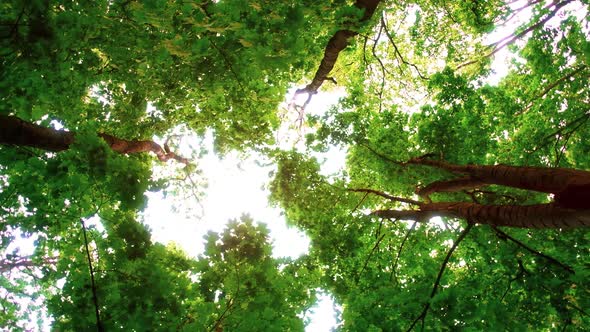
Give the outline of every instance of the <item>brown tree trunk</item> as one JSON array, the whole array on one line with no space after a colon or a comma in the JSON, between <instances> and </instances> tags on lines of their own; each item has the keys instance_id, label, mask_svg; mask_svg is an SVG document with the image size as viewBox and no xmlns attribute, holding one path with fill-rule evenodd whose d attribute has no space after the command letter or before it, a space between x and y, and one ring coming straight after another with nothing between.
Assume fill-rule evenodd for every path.
<instances>
[{"instance_id":1,"label":"brown tree trunk","mask_svg":"<svg viewBox=\"0 0 590 332\"><path fill-rule=\"evenodd\" d=\"M76 133L67 131L54 129L40 126L23 120L14 116L0 115L0 144L32 147L48 151L58 152L59 151L67 150L74 141ZM152 141L142 141L124 140L108 134L100 133L97 135L103 138L112 150L122 154L128 154L144 152L153 152L157 156L159 160L164 162L173 159L183 163L188 164L188 160L168 151L165 145L164 149L158 144Z\"/></svg>"},{"instance_id":2,"label":"brown tree trunk","mask_svg":"<svg viewBox=\"0 0 590 332\"><path fill-rule=\"evenodd\" d=\"M315 94L326 79L333 68L336 62L340 52L348 46L350 38L358 35L358 32L352 30L344 29L343 30L339 30L332 36L327 45L324 52L324 55L312 81L304 88L297 91L297 93L302 93ZM360 9L364 10L364 13L359 22L364 22L370 19L374 13L381 0L357 0L354 5Z\"/></svg>"},{"instance_id":3,"label":"brown tree trunk","mask_svg":"<svg viewBox=\"0 0 590 332\"><path fill-rule=\"evenodd\" d=\"M463 190L468 190L477 188L488 185L486 182L476 179L469 177L461 178L443 181L437 181L433 182L422 188L416 190L416 194L417 194L423 197L427 197L431 194L437 192L455 192Z\"/></svg>"},{"instance_id":4,"label":"brown tree trunk","mask_svg":"<svg viewBox=\"0 0 590 332\"><path fill-rule=\"evenodd\" d=\"M385 218L426 222L433 217L448 217L461 218L473 223L524 228L568 228L590 226L590 210L581 210L562 208L553 203L532 205L485 205L463 202L441 202L422 204L419 210L379 210L371 214Z\"/></svg>"}]
</instances>

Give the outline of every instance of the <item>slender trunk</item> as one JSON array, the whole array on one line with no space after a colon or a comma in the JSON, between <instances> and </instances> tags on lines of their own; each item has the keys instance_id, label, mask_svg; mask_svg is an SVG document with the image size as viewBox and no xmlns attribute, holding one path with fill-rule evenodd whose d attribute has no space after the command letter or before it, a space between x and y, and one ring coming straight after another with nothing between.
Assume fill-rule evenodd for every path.
<instances>
[{"instance_id":1,"label":"slender trunk","mask_svg":"<svg viewBox=\"0 0 590 332\"><path fill-rule=\"evenodd\" d=\"M590 185L590 172L579 170L563 168L553 168L518 166L496 165L457 165L439 161L424 159L412 159L407 164L427 165L443 169L455 173L467 175L473 179L482 182L482 184L493 184L506 186L528 190L557 194L565 190L574 186L584 187Z\"/></svg>"},{"instance_id":2,"label":"slender trunk","mask_svg":"<svg viewBox=\"0 0 590 332\"><path fill-rule=\"evenodd\" d=\"M487 183L480 180L469 177L461 178L443 181L437 181L433 182L422 188L416 191L417 194L423 197L427 197L431 194L437 192L456 192L462 190L466 190L478 188L487 185Z\"/></svg>"},{"instance_id":3,"label":"slender trunk","mask_svg":"<svg viewBox=\"0 0 590 332\"><path fill-rule=\"evenodd\" d=\"M590 210L581 210L562 208L555 204L520 205L485 205L463 202L440 202L436 203L423 204L419 210L381 210L373 212L373 215L388 218L426 222L433 217L452 217L465 219L472 223L487 224L495 226L503 226L525 228L568 228L590 226Z\"/></svg>"},{"instance_id":4,"label":"slender trunk","mask_svg":"<svg viewBox=\"0 0 590 332\"><path fill-rule=\"evenodd\" d=\"M326 79L333 68L336 62L340 52L348 46L350 38L355 37L359 33L355 31L347 29L339 30L332 36L327 45L324 52L324 55L312 81L304 88L297 91L299 93L304 93L315 94ZM356 7L364 10L364 13L359 22L364 22L370 19L374 13L381 0L358 0L354 3Z\"/></svg>"},{"instance_id":5,"label":"slender trunk","mask_svg":"<svg viewBox=\"0 0 590 332\"><path fill-rule=\"evenodd\" d=\"M54 129L40 126L23 120L13 116L0 115L0 144L32 147L48 151L58 152L59 151L67 150L74 141L76 133L67 131ZM180 157L174 153L168 151L165 145L163 149L159 144L152 141L147 141L125 140L108 134L101 133L97 134L106 142L113 151L123 154L128 154L144 152L153 152L157 156L159 160L164 162L173 159L183 163L188 164L188 159Z\"/></svg>"}]
</instances>

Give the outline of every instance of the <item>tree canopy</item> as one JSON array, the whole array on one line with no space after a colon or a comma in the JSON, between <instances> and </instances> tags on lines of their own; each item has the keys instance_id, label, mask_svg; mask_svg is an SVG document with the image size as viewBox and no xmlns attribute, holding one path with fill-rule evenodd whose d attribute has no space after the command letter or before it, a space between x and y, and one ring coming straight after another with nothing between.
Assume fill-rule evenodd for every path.
<instances>
[{"instance_id":1,"label":"tree canopy","mask_svg":"<svg viewBox=\"0 0 590 332\"><path fill-rule=\"evenodd\" d=\"M319 289L331 294L339 305L339 331L486 330L540 330L581 331L590 326L590 158L590 3L586 0L524 1L390 1L386 0L328 1L176 1L172 0L79 2L46 0L1 2L0 8L0 327L16 331L50 328L54 330L302 331ZM258 155L275 165L268 181L269 202L283 211L286 223L305 232L312 242L307 254L295 259L273 257L267 224L276 220L254 220L246 214L229 221L222 232L208 232L203 253L185 253L176 245L155 243L143 217L147 191L203 197L207 186L192 178L201 172L199 160L206 153L226 154L235 151ZM336 89L345 94L336 105L322 113L310 112L310 101ZM323 173L321 159L332 159L334 149L346 150L346 160L337 174ZM212 152L197 142L189 152L179 141L184 136L198 141L213 136ZM287 149L275 133L283 127L300 139ZM34 243L32 254L23 254L22 241Z\"/></svg>"}]
</instances>

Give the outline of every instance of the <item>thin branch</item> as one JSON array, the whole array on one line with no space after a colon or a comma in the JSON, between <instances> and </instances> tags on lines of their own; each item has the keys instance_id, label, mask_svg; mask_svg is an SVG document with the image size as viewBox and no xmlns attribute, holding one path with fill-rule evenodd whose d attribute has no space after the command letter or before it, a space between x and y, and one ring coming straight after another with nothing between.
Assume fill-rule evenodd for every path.
<instances>
[{"instance_id":1,"label":"thin branch","mask_svg":"<svg viewBox=\"0 0 590 332\"><path fill-rule=\"evenodd\" d=\"M387 24L383 15L382 15L381 19L381 23L384 29L386 35L394 48L395 53L402 63L413 68L421 79L426 80L428 80L428 78L422 75L422 74L419 69L416 65L412 63L407 61L402 55L393 39L393 38L389 31L388 32Z\"/></svg>"},{"instance_id":2,"label":"thin branch","mask_svg":"<svg viewBox=\"0 0 590 332\"><path fill-rule=\"evenodd\" d=\"M225 316L233 306L235 302L234 299L234 297L233 297L229 299L225 309L220 316L215 322L212 327L207 331L211 332L217 330L217 328L218 328L225 317Z\"/></svg>"},{"instance_id":3,"label":"thin branch","mask_svg":"<svg viewBox=\"0 0 590 332\"><path fill-rule=\"evenodd\" d=\"M369 193L367 192L366 192L363 197L357 204L353 209L351 212L352 213L353 213L357 210L367 197Z\"/></svg>"},{"instance_id":4,"label":"thin branch","mask_svg":"<svg viewBox=\"0 0 590 332\"><path fill-rule=\"evenodd\" d=\"M543 258L549 262L555 265L560 267L573 275L575 273L572 267L560 262L556 259L541 252L530 247L522 242L496 227L492 227L497 234L501 239L507 239L518 245L522 248L528 251L533 254Z\"/></svg>"},{"instance_id":5,"label":"thin branch","mask_svg":"<svg viewBox=\"0 0 590 332\"><path fill-rule=\"evenodd\" d=\"M500 299L501 303L503 301L505 297L511 289L512 283L517 280L523 277L527 272L525 268L524 267L522 260L518 259L519 270L515 277L511 278L509 281L507 289L505 291Z\"/></svg>"},{"instance_id":6,"label":"thin branch","mask_svg":"<svg viewBox=\"0 0 590 332\"><path fill-rule=\"evenodd\" d=\"M240 275L238 265L234 260L234 267L236 276L237 284L235 293L233 297L229 299L226 305L226 307L222 314L220 316L209 330L209 332L216 331L221 331L220 327L223 320L232 307L234 306L236 302L236 298L237 298L240 292Z\"/></svg>"},{"instance_id":7,"label":"thin branch","mask_svg":"<svg viewBox=\"0 0 590 332\"><path fill-rule=\"evenodd\" d=\"M497 41L489 46L494 49L480 58L475 60L469 61L458 66L455 70L458 70L462 68L472 64L477 63L484 59L489 58L494 55L507 46L511 44L517 40L521 38L530 32L537 29L542 26L548 21L555 16L560 9L574 0L567 0L557 3L554 1L543 9L548 9L554 6L556 7L548 14L544 18L533 24L519 33L515 34L511 34Z\"/></svg>"},{"instance_id":8,"label":"thin branch","mask_svg":"<svg viewBox=\"0 0 590 332\"><path fill-rule=\"evenodd\" d=\"M514 114L516 115L520 115L528 111L534 104L534 100L537 100L542 98L553 89L559 85L560 84L581 72L588 67L585 65L583 65L573 71L562 77L545 87L545 89L538 94L524 109Z\"/></svg>"},{"instance_id":9,"label":"thin branch","mask_svg":"<svg viewBox=\"0 0 590 332\"><path fill-rule=\"evenodd\" d=\"M394 164L401 166L405 166L405 163L394 160L378 152L367 144L365 143L358 143L362 146L366 148L374 154L383 159Z\"/></svg>"},{"instance_id":10,"label":"thin branch","mask_svg":"<svg viewBox=\"0 0 590 332\"><path fill-rule=\"evenodd\" d=\"M424 324L425 319L431 304L431 299L435 296L441 280L443 274L445 270L450 258L455 250L462 241L473 227L473 223L468 223L467 227L462 231L448 252L442 264L431 292L430 297L428 301L425 305L420 315L415 319L411 325L407 330L409 332L414 328L418 321L422 320L422 324Z\"/></svg>"},{"instance_id":11,"label":"thin branch","mask_svg":"<svg viewBox=\"0 0 590 332\"><path fill-rule=\"evenodd\" d=\"M97 292L92 263L92 260L90 254L88 243L87 232L85 224L83 218L79 219L81 221L86 251L89 269L91 281L91 286L95 311L97 331L102 332L104 331L100 318L100 312L98 302Z\"/></svg>"},{"instance_id":12,"label":"thin branch","mask_svg":"<svg viewBox=\"0 0 590 332\"><path fill-rule=\"evenodd\" d=\"M497 22L500 22L499 20L495 21L497 27L506 26L506 24L516 17L521 11L534 5L542 2L544 0L536 0L532 1L528 0L526 4L514 9L511 9L512 11L509 16L500 23ZM505 3L505 5L509 5L517 1L512 1L509 3Z\"/></svg>"},{"instance_id":13,"label":"thin branch","mask_svg":"<svg viewBox=\"0 0 590 332\"><path fill-rule=\"evenodd\" d=\"M589 118L590 120L590 115L587 110L585 113L571 121L564 126L559 128L551 133L547 135L541 140L540 144L533 149L529 151L527 151L529 156L545 147L549 145L552 139L556 136L562 137L569 134L572 134L584 125ZM570 129L565 133L564 135L564 131Z\"/></svg>"},{"instance_id":14,"label":"thin branch","mask_svg":"<svg viewBox=\"0 0 590 332\"><path fill-rule=\"evenodd\" d=\"M379 113L381 113L383 104L382 102L383 98L383 94L385 86L386 74L389 73L386 68L379 56L376 53L376 47L378 43L382 33L383 29L383 25L380 25L379 31L377 37L374 41L374 43L372 49L372 53L378 62L380 66L382 74L381 87L380 85L379 96Z\"/></svg>"},{"instance_id":15,"label":"thin branch","mask_svg":"<svg viewBox=\"0 0 590 332\"><path fill-rule=\"evenodd\" d=\"M376 242L365 261L363 266L359 273L357 275L356 280L356 284L358 284L360 277L366 268L370 259L375 251L378 247L382 240L385 238L386 234L383 234Z\"/></svg>"},{"instance_id":16,"label":"thin branch","mask_svg":"<svg viewBox=\"0 0 590 332\"><path fill-rule=\"evenodd\" d=\"M383 192L371 189L363 188L353 188L351 189L347 189L347 191L354 192L358 192L369 193L386 198L392 201L410 204L419 206L423 205L423 203L418 201L399 197L393 196L390 195Z\"/></svg>"},{"instance_id":17,"label":"thin branch","mask_svg":"<svg viewBox=\"0 0 590 332\"><path fill-rule=\"evenodd\" d=\"M393 274L394 275L397 269L397 265L405 244L410 235L414 230L417 224L417 221L414 221L412 225L408 230L402 241L398 250L396 258L392 267L392 271L390 275L390 282L393 278Z\"/></svg>"}]
</instances>

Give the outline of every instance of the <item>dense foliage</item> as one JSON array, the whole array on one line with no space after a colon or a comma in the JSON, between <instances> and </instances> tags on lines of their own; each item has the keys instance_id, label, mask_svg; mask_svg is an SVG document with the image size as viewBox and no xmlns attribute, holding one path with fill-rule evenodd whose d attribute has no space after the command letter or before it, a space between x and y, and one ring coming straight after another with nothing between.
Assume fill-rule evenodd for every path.
<instances>
[{"instance_id":1,"label":"dense foliage","mask_svg":"<svg viewBox=\"0 0 590 332\"><path fill-rule=\"evenodd\" d=\"M60 331L113 330L303 331L305 311L312 306L318 288L329 291L341 307L339 329L347 331L450 330L583 330L590 326L590 234L585 228L540 230L500 228L447 217L421 221L389 220L370 213L380 209L412 209L416 188L451 176L446 171L404 162L422 155L456 164L564 167L590 171L590 25L588 0L534 1L280 1L95 1L11 0L0 3L0 113L49 128L75 131L75 141L60 153L22 145L0 145L0 327L12 330L42 329L47 324ZM164 164L148 153L119 154L102 139L104 133L126 140L162 140L185 132L200 138L213 134L215 153L258 151L276 163L276 169L268 186L272 203L282 208L288 223L301 229L312 239L309 254L294 260L273 258L267 228L245 216L229 222L224 232L207 234L204 253L193 259L175 246L154 243L142 219L146 191L207 190L192 179L203 151L194 151L190 165ZM280 150L273 134L289 118L279 106L290 87L304 87L310 80L329 90L334 82L347 94L325 114L304 116L310 105L290 105L301 121L295 126L305 142L292 150ZM431 200L519 205L551 202L552 195L499 186L432 194ZM316 156L328 158L336 147L347 151L346 163L338 174L326 175ZM34 242L34 254L24 256L18 246ZM153 171L156 166L177 174L163 177Z\"/></svg>"}]
</instances>

